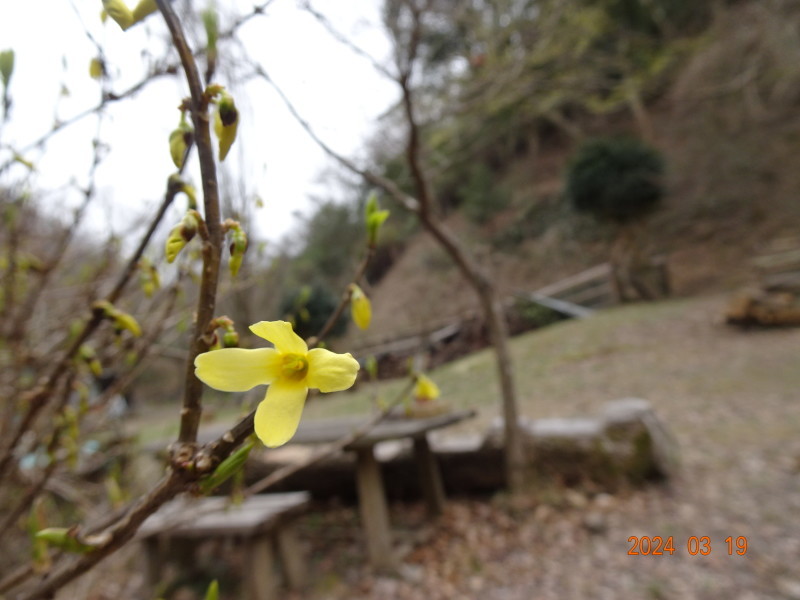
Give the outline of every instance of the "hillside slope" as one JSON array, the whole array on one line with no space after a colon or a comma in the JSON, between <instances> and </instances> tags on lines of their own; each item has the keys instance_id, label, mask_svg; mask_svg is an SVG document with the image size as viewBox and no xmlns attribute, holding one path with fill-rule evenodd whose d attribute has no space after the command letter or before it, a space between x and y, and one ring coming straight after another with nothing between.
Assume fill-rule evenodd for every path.
<instances>
[{"instance_id":1,"label":"hillside slope","mask_svg":"<svg viewBox=\"0 0 800 600\"><path fill-rule=\"evenodd\" d=\"M800 145L800 66L796 23L786 22L787 15L751 1L721 11L707 35L675 73L670 86L648 109L653 131L652 144L665 155L667 167L667 196L662 209L647 224L649 251L667 256L674 293L680 295L731 289L748 281L753 274L747 260L771 238L800 233L800 170L795 166ZM530 143L528 151L506 166L495 184L510 191L511 206L478 227L458 213L448 216L447 225L465 240L505 295L518 290L532 290L607 260L613 230L572 212L561 196L563 170L578 142L558 136L545 143ZM444 254L425 233L418 233L386 276L371 291L374 304L374 323L370 333L351 332L346 342L357 347L426 329L433 324L477 307L471 290ZM622 114L585 123L586 135L636 133L632 120Z\"/></svg>"}]
</instances>

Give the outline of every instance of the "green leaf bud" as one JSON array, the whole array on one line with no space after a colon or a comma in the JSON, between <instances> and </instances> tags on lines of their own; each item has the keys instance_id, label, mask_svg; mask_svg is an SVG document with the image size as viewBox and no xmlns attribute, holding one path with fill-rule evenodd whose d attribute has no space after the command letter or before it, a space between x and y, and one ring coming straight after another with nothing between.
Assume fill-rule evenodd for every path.
<instances>
[{"instance_id":1,"label":"green leaf bud","mask_svg":"<svg viewBox=\"0 0 800 600\"><path fill-rule=\"evenodd\" d=\"M219 600L219 589L218 580L214 579L209 585L205 595L204 600Z\"/></svg>"},{"instance_id":2,"label":"green leaf bud","mask_svg":"<svg viewBox=\"0 0 800 600\"><path fill-rule=\"evenodd\" d=\"M219 29L217 14L213 8L209 7L201 15L207 38L207 48L208 52L216 53Z\"/></svg>"},{"instance_id":3,"label":"green leaf bud","mask_svg":"<svg viewBox=\"0 0 800 600\"><path fill-rule=\"evenodd\" d=\"M377 380L378 374L378 361L374 355L370 355L366 360L365 365L365 370L369 376L370 380Z\"/></svg>"},{"instance_id":4,"label":"green leaf bud","mask_svg":"<svg viewBox=\"0 0 800 600\"><path fill-rule=\"evenodd\" d=\"M377 195L374 191L369 194L365 207L365 220L368 220L370 216L379 210Z\"/></svg>"},{"instance_id":5,"label":"green leaf bud","mask_svg":"<svg viewBox=\"0 0 800 600\"><path fill-rule=\"evenodd\" d=\"M13 49L9 49L0 52L0 77L2 80L4 87L7 88L9 84L14 69L15 55Z\"/></svg>"},{"instance_id":6,"label":"green leaf bud","mask_svg":"<svg viewBox=\"0 0 800 600\"><path fill-rule=\"evenodd\" d=\"M382 225L389 216L390 212L387 210L380 210L371 214L368 218L366 223L369 246L374 246L377 242L378 234Z\"/></svg>"},{"instance_id":7,"label":"green leaf bud","mask_svg":"<svg viewBox=\"0 0 800 600\"><path fill-rule=\"evenodd\" d=\"M251 451L255 445L255 441L250 441L233 452L229 457L222 461L210 475L200 480L199 484L202 494L208 494L221 485L241 469L242 469Z\"/></svg>"},{"instance_id":8,"label":"green leaf bud","mask_svg":"<svg viewBox=\"0 0 800 600\"><path fill-rule=\"evenodd\" d=\"M41 530L35 533L35 539L43 541L52 546L68 552L77 553L86 553L95 549L91 546L83 543L77 539L76 528L57 528L54 527Z\"/></svg>"},{"instance_id":9,"label":"green leaf bud","mask_svg":"<svg viewBox=\"0 0 800 600\"><path fill-rule=\"evenodd\" d=\"M234 330L230 330L224 332L222 340L223 342L223 347L228 348L235 348L239 346L239 334Z\"/></svg>"}]
</instances>

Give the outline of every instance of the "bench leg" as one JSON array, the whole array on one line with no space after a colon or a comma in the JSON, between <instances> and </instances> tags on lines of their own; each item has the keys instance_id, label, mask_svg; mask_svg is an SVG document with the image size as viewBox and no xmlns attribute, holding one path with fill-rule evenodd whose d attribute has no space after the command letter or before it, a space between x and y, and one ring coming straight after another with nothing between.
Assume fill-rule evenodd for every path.
<instances>
[{"instance_id":1,"label":"bench leg","mask_svg":"<svg viewBox=\"0 0 800 600\"><path fill-rule=\"evenodd\" d=\"M305 558L299 543L296 537L293 526L289 525L279 528L276 532L275 537L279 555L288 587L292 590L298 591L304 588L306 583L306 567Z\"/></svg>"},{"instance_id":2,"label":"bench leg","mask_svg":"<svg viewBox=\"0 0 800 600\"><path fill-rule=\"evenodd\" d=\"M359 506L362 522L365 530L369 560L376 569L392 572L396 569L396 561L392 551L391 536L386 498L379 465L373 453L373 447L357 449L357 482L359 498Z\"/></svg>"},{"instance_id":3,"label":"bench leg","mask_svg":"<svg viewBox=\"0 0 800 600\"><path fill-rule=\"evenodd\" d=\"M417 467L420 484L430 517L436 517L444 513L445 501L444 489L440 470L434 454L430 448L427 436L414 437L414 456Z\"/></svg>"},{"instance_id":4,"label":"bench leg","mask_svg":"<svg viewBox=\"0 0 800 600\"><path fill-rule=\"evenodd\" d=\"M271 540L264 535L251 539L246 550L248 557L244 582L246 588L244 596L247 600L273 600L277 598L277 592L278 582L274 572L274 558Z\"/></svg>"},{"instance_id":5,"label":"bench leg","mask_svg":"<svg viewBox=\"0 0 800 600\"><path fill-rule=\"evenodd\" d=\"M148 588L148 593L156 594L161 581L163 560L159 541L157 537L152 537L142 541L146 566L146 584Z\"/></svg>"}]
</instances>

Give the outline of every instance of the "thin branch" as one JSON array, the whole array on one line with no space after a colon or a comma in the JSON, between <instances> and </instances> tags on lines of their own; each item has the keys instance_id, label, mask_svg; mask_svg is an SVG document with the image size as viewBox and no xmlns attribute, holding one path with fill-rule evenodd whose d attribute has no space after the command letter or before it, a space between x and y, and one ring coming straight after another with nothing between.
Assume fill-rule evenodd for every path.
<instances>
[{"instance_id":1,"label":"thin branch","mask_svg":"<svg viewBox=\"0 0 800 600\"><path fill-rule=\"evenodd\" d=\"M27 407L27 411L20 421L14 434L11 435L0 459L0 480L2 480L12 458L14 448L21 438L34 422L38 414L46 405L59 378L63 375L75 353L97 328L104 318L101 311L93 311L84 323L83 328L55 363L48 375L44 376L39 384L23 396L22 405ZM170 182L164 200L134 254L130 257L126 267L105 300L112 304L119 298L136 269L138 263L155 231L179 190L178 186Z\"/></svg>"},{"instance_id":2,"label":"thin branch","mask_svg":"<svg viewBox=\"0 0 800 600\"><path fill-rule=\"evenodd\" d=\"M306 0L303 4L302 7L313 16L332 37L358 55L370 62L374 69L390 80L397 81L398 77L378 62L367 52L352 42L332 25L326 16L314 9L311 5L310 1Z\"/></svg>"},{"instance_id":3,"label":"thin branch","mask_svg":"<svg viewBox=\"0 0 800 600\"><path fill-rule=\"evenodd\" d=\"M360 176L370 183L382 189L403 207L413 213L419 212L419 202L404 192L392 181L378 174L358 166L352 161L334 150L318 136L311 126L299 113L293 104L278 85L274 82L261 65L253 65L254 72L272 87L295 119L307 133L323 151L350 171Z\"/></svg>"},{"instance_id":4,"label":"thin branch","mask_svg":"<svg viewBox=\"0 0 800 600\"><path fill-rule=\"evenodd\" d=\"M17 600L46 600L52 598L55 593L65 585L94 566L107 556L117 550L132 539L139 526L164 503L173 497L187 486L183 473L171 470L148 495L140 499L134 507L119 521L112 527L96 535L103 542L98 544L95 550L72 560L64 566L46 575L32 591L23 594Z\"/></svg>"},{"instance_id":5,"label":"thin branch","mask_svg":"<svg viewBox=\"0 0 800 600\"><path fill-rule=\"evenodd\" d=\"M156 0L172 37L173 44L178 52L191 94L191 111L195 132L195 143L198 150L204 198L205 220L210 237L203 244L203 271L198 298L196 326L186 367L184 393L179 436L179 441L185 444L193 444L196 440L202 409L201 405L203 385L194 375L194 358L209 349L210 341L207 330L215 309L223 235L220 214L216 165L210 135L208 109L209 101L204 92L196 62L187 42L180 22L169 0Z\"/></svg>"},{"instance_id":6,"label":"thin branch","mask_svg":"<svg viewBox=\"0 0 800 600\"><path fill-rule=\"evenodd\" d=\"M308 346L317 346L331 331L341 316L351 299L352 292L348 285L347 291L343 293L339 303L334 311L327 320L318 334L308 340ZM366 272L369 263L374 255L375 249L373 245L368 245L366 254L358 266L352 279L352 283L358 284Z\"/></svg>"},{"instance_id":7,"label":"thin branch","mask_svg":"<svg viewBox=\"0 0 800 600\"><path fill-rule=\"evenodd\" d=\"M104 109L107 105L133 96L154 80L161 77L175 74L175 65L168 65L155 69L139 82L126 90L118 94L108 92L98 104L81 112L66 120L57 122L50 130L32 142L23 147L16 150L16 155L21 155L46 143L52 136L71 125ZM17 161L13 156L11 159L0 165L0 175Z\"/></svg>"}]
</instances>

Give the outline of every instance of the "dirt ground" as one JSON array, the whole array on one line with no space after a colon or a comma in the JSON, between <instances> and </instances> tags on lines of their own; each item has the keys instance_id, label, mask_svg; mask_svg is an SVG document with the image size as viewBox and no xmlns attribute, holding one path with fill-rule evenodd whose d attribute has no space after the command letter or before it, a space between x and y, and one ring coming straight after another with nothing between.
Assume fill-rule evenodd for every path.
<instances>
[{"instance_id":1,"label":"dirt ground","mask_svg":"<svg viewBox=\"0 0 800 600\"><path fill-rule=\"evenodd\" d=\"M572 366L572 375L604 387L609 373L648 384L653 389L650 399L679 442L682 462L679 477L668 483L612 495L575 490L534 490L520 502L511 503L500 494L492 499L453 499L437 524L424 526L420 505L394 505L392 513L403 561L400 577L375 576L367 568L353 508L329 509L304 521L302 529L312 560L315 599L424 599L479 598L486 600L615 599L800 599L800 334L800 330L736 330L719 324L721 297L688 302L668 317L619 331L630 351L594 357ZM670 539L675 552L658 555L631 555L632 539L644 537ZM575 412L568 398L551 398L565 412Z\"/></svg>"}]
</instances>

